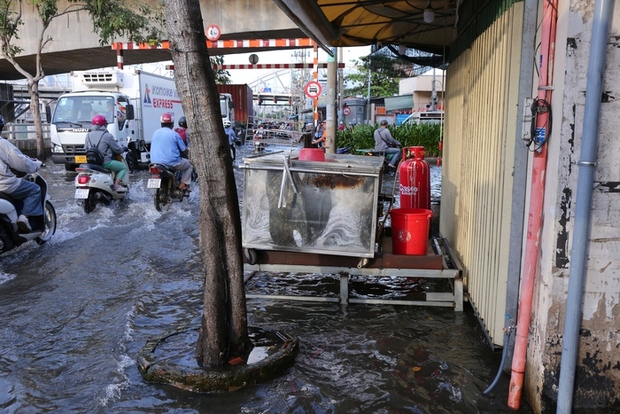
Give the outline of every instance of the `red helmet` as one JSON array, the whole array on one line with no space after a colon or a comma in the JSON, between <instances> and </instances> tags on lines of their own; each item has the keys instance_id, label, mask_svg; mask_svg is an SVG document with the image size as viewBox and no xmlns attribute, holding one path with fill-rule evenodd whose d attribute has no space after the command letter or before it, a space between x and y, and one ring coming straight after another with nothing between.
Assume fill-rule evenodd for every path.
<instances>
[{"instance_id":1,"label":"red helmet","mask_svg":"<svg viewBox=\"0 0 620 414\"><path fill-rule=\"evenodd\" d=\"M92 119L92 124L94 125L103 126L107 125L107 123L106 118L102 115L95 115Z\"/></svg>"},{"instance_id":2,"label":"red helmet","mask_svg":"<svg viewBox=\"0 0 620 414\"><path fill-rule=\"evenodd\" d=\"M161 115L160 122L163 124L174 124L174 119L171 113L165 113Z\"/></svg>"}]
</instances>

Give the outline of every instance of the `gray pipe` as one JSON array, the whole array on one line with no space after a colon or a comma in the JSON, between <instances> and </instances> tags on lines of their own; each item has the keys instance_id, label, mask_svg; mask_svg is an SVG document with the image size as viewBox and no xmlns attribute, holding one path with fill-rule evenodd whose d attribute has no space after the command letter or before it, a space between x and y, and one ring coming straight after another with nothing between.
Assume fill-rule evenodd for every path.
<instances>
[{"instance_id":1,"label":"gray pipe","mask_svg":"<svg viewBox=\"0 0 620 414\"><path fill-rule=\"evenodd\" d=\"M615 0L596 0L595 5L587 81L584 121L579 167L575 213L575 220L570 267L565 324L564 329L557 411L558 414L570 414L572 409L574 385L579 343L579 334L582 318L582 304L588 252L591 207L598 140L598 127L600 114L602 87L606 56L606 50Z\"/></svg>"}]
</instances>

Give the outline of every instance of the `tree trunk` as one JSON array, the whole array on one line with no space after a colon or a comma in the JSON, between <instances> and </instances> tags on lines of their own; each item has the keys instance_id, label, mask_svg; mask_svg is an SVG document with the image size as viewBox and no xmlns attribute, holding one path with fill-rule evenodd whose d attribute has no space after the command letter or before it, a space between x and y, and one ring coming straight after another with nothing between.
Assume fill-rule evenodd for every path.
<instances>
[{"instance_id":1,"label":"tree trunk","mask_svg":"<svg viewBox=\"0 0 620 414\"><path fill-rule=\"evenodd\" d=\"M39 78L28 79L28 90L30 97L30 107L32 111L35 130L37 153L37 158L40 160L45 160L45 147L40 109L40 103L38 87Z\"/></svg>"},{"instance_id":2,"label":"tree trunk","mask_svg":"<svg viewBox=\"0 0 620 414\"><path fill-rule=\"evenodd\" d=\"M212 367L221 366L233 357L242 355L250 349L251 343L248 336L246 306L243 279L243 257L241 242L241 227L239 206L228 140L224 132L214 74L209 58L199 0L165 0L166 25L175 72L175 81L187 121L191 138L190 158L198 174L201 195L199 224L200 244L205 273L203 311L200 334L196 347L196 357L202 365Z\"/></svg>"}]
</instances>

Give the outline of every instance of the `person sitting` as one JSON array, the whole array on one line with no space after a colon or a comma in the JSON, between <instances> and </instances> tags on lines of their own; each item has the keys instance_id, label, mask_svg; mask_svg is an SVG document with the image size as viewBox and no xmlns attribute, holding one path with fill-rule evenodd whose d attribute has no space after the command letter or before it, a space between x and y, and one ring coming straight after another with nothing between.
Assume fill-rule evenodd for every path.
<instances>
[{"instance_id":1,"label":"person sitting","mask_svg":"<svg viewBox=\"0 0 620 414\"><path fill-rule=\"evenodd\" d=\"M103 162L102 167L110 170L115 173L115 182L113 186L113 190L119 192L123 192L127 191L127 187L122 184L122 180L125 176L127 172L127 167L125 163L114 159L114 156L127 151L127 147L120 146L111 134L107 130L107 119L102 115L97 115L92 118L93 129L87 133L85 144L85 150L95 146L103 155Z\"/></svg>"},{"instance_id":2,"label":"person sitting","mask_svg":"<svg viewBox=\"0 0 620 414\"><path fill-rule=\"evenodd\" d=\"M95 114L90 104L82 104L79 110L79 112L77 116L77 119L82 122L87 122L87 120L92 119L92 118Z\"/></svg>"},{"instance_id":3,"label":"person sitting","mask_svg":"<svg viewBox=\"0 0 620 414\"><path fill-rule=\"evenodd\" d=\"M115 110L114 106L115 106L112 100L108 99L106 102L106 108L105 117L108 124L113 123L114 121Z\"/></svg>"},{"instance_id":4,"label":"person sitting","mask_svg":"<svg viewBox=\"0 0 620 414\"><path fill-rule=\"evenodd\" d=\"M382 120L378 129L374 133L374 138L375 144L374 151L379 152L383 152L387 154L393 154L393 155L388 165L389 168L395 170L401 158L401 143L393 138L388 128L387 129L388 123L386 120Z\"/></svg>"},{"instance_id":5,"label":"person sitting","mask_svg":"<svg viewBox=\"0 0 620 414\"><path fill-rule=\"evenodd\" d=\"M14 199L22 201L22 207L18 217L17 224L19 233L28 233L32 231L32 227L29 221L30 217L43 215L43 206L41 198L41 188L36 184L27 180L18 178L11 169L25 173L34 173L42 166L42 161L31 159L23 154L17 147L4 138L0 138L0 192L8 195ZM4 126L4 119L0 114L0 133Z\"/></svg>"},{"instance_id":6,"label":"person sitting","mask_svg":"<svg viewBox=\"0 0 620 414\"><path fill-rule=\"evenodd\" d=\"M192 177L193 167L187 158L183 158L182 154L187 152L187 147L178 133L173 130L174 122L173 116L169 113L163 113L160 119L161 128L157 129L153 134L151 143L150 154L150 162L163 164L177 171L182 171L180 189L184 191L190 191L190 185Z\"/></svg>"},{"instance_id":7,"label":"person sitting","mask_svg":"<svg viewBox=\"0 0 620 414\"><path fill-rule=\"evenodd\" d=\"M185 116L181 116L178 121L178 127L173 130L178 133L185 144L187 146L189 146L189 134L187 130L187 124Z\"/></svg>"}]
</instances>

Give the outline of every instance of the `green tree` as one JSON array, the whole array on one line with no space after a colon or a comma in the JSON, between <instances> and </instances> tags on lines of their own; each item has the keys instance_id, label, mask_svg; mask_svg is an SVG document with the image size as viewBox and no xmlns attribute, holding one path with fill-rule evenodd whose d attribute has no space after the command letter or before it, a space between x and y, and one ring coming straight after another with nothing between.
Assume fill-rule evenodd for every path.
<instances>
[{"instance_id":1,"label":"green tree","mask_svg":"<svg viewBox=\"0 0 620 414\"><path fill-rule=\"evenodd\" d=\"M216 84L232 84L231 74L226 70L222 69L214 70ZM215 65L224 65L224 56L220 55L218 56L214 56L210 57L211 62L212 66Z\"/></svg>"},{"instance_id":2,"label":"green tree","mask_svg":"<svg viewBox=\"0 0 620 414\"><path fill-rule=\"evenodd\" d=\"M408 77L407 73L403 69L400 60L381 55L370 55L354 61L358 71L348 74L344 78L345 83L350 86L344 89L345 96L363 96L367 98L368 92L369 72L370 74L370 96L392 96L398 93L399 79Z\"/></svg>"},{"instance_id":3,"label":"green tree","mask_svg":"<svg viewBox=\"0 0 620 414\"><path fill-rule=\"evenodd\" d=\"M158 42L161 37L161 31L157 27L162 27L163 23L160 11L153 9L139 1L132 3L132 8L121 0L92 0L61 2L57 0L31 0L26 3L24 0L0 0L0 56L10 62L14 67L27 81L27 86L30 99L30 105L33 112L37 144L37 157L41 159L45 158L41 119L39 107L39 81L45 77L42 61L44 49L53 39L45 33L53 20L65 16L83 11L88 13L92 19L94 31L98 34L102 45L109 43L117 37L127 37L130 41L141 42ZM23 15L23 7L32 7L38 15L39 32L38 45L35 57L35 71L31 73L24 69L15 59L23 50L14 44L19 37L19 29L24 24ZM67 27L67 40L72 35ZM160 23L153 25L153 21Z\"/></svg>"}]
</instances>

